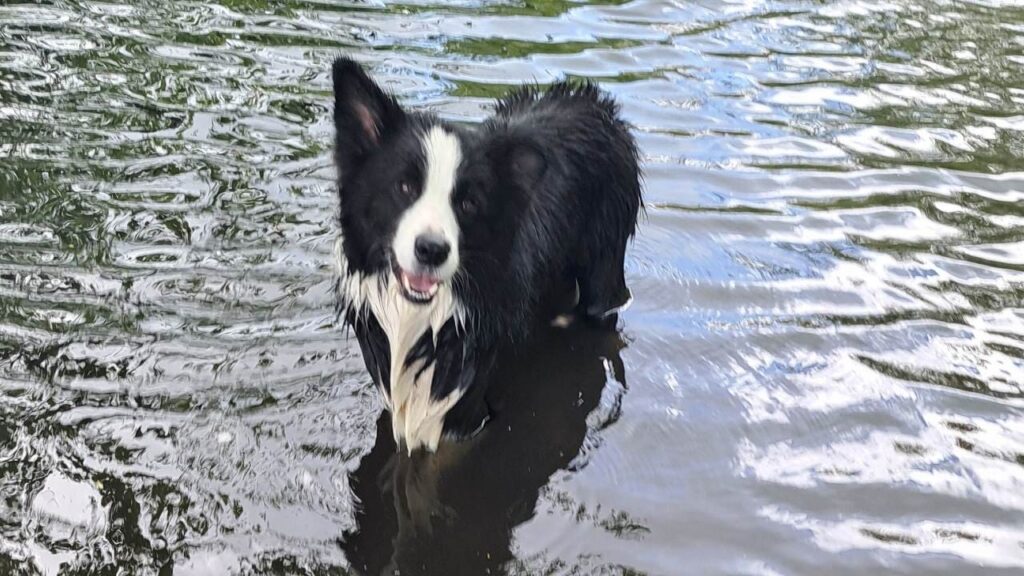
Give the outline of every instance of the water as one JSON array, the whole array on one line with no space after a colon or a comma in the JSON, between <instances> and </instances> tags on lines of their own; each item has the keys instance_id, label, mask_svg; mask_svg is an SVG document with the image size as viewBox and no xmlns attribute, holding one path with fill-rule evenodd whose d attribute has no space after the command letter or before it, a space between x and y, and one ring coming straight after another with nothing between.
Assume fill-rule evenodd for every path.
<instances>
[{"instance_id":1,"label":"water","mask_svg":"<svg viewBox=\"0 0 1024 576\"><path fill-rule=\"evenodd\" d=\"M912 2L849 1L599 2L488 0L386 2L225 0L221 1L3 3L0 17L0 574L457 574L1019 574L1024 567L1024 8L1010 0ZM335 203L331 160L329 61L341 51L354 55L409 106L475 122L509 85L569 77L595 77L620 100L642 146L649 209L627 264L636 299L615 333L577 331L544 333L502 369L506 407L478 442L411 459L397 456L381 426L381 402L334 313L330 259Z\"/></svg>"}]
</instances>

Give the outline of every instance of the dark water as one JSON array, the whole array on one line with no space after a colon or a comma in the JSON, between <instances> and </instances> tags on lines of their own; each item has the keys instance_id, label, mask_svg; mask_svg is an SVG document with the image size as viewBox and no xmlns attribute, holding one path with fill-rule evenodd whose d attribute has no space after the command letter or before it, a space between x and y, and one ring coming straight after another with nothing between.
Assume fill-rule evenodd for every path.
<instances>
[{"instance_id":1,"label":"dark water","mask_svg":"<svg viewBox=\"0 0 1024 576\"><path fill-rule=\"evenodd\" d=\"M0 4L0 574L444 574L1020 574L1024 566L1024 7L1010 0L754 2L411 1L405 4L327 0L188 2L155 0L130 4L74 2ZM636 300L615 333L553 331L505 362L505 409L480 440L426 457L398 457L379 427L382 405L333 312L331 258L334 208L328 64L338 52L353 53L409 105L473 122L508 85L573 76L597 78L619 98L642 143L649 212L627 263Z\"/></svg>"}]
</instances>

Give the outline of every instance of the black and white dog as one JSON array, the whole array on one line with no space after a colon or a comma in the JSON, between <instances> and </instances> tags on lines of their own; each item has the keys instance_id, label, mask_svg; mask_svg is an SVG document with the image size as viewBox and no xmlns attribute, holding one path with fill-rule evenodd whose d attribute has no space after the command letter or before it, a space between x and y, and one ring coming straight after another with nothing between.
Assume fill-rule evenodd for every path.
<instances>
[{"instance_id":1,"label":"black and white dog","mask_svg":"<svg viewBox=\"0 0 1024 576\"><path fill-rule=\"evenodd\" d=\"M335 159L339 171L340 231L336 246L340 299L347 323L356 333L367 369L386 397L395 441L410 451L422 447L434 451L442 437L462 438L480 429L489 417L485 394L497 349L522 340L567 294L583 317L610 322L631 297L624 281L624 251L635 229L642 198L636 145L626 125L618 117L618 105L591 84L558 83L546 90L521 88L497 103L495 115L473 129L449 124L432 115L407 112L352 60L341 58L333 64Z\"/></svg>"}]
</instances>

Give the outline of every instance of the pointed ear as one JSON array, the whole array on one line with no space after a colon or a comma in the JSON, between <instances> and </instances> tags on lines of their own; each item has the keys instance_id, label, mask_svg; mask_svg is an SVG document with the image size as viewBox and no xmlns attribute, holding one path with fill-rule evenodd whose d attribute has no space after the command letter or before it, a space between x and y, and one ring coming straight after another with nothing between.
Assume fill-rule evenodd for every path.
<instances>
[{"instance_id":1,"label":"pointed ear","mask_svg":"<svg viewBox=\"0 0 1024 576\"><path fill-rule=\"evenodd\" d=\"M497 141L490 151L488 155L493 166L497 173L516 182L519 186L528 191L542 179L547 169L547 160L541 148L526 140L507 138Z\"/></svg>"},{"instance_id":2,"label":"pointed ear","mask_svg":"<svg viewBox=\"0 0 1024 576\"><path fill-rule=\"evenodd\" d=\"M358 63L345 57L338 57L332 66L333 92L334 90L335 155L338 166L343 175L358 167L369 152L375 149L389 133L398 128L404 120L404 113L395 99L386 93L369 77Z\"/></svg>"}]
</instances>

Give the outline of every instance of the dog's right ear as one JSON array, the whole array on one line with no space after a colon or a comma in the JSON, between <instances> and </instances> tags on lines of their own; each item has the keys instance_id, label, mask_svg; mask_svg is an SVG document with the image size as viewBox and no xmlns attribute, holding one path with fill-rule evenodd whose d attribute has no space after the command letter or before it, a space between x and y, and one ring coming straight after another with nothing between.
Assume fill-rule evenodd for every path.
<instances>
[{"instance_id":1,"label":"dog's right ear","mask_svg":"<svg viewBox=\"0 0 1024 576\"><path fill-rule=\"evenodd\" d=\"M334 100L334 120L336 132L335 145L335 157L342 174L347 174L365 160L366 155L380 145L382 141L404 121L404 113L395 99L386 93L369 77L358 63L345 57L335 59L332 69Z\"/></svg>"}]
</instances>

